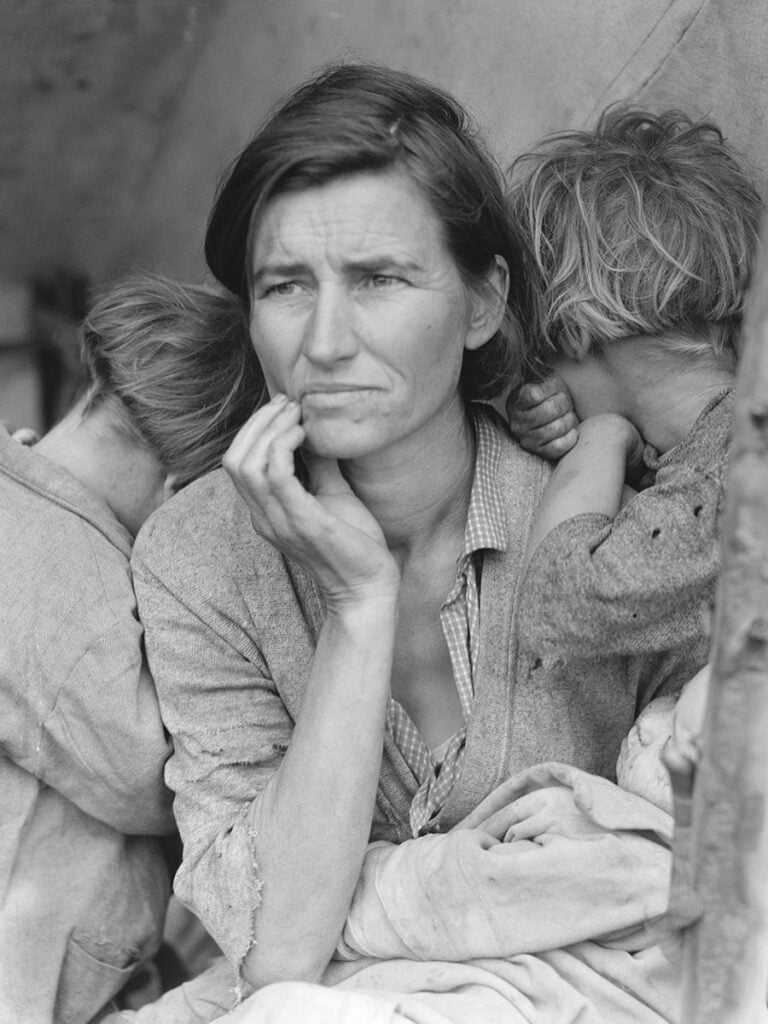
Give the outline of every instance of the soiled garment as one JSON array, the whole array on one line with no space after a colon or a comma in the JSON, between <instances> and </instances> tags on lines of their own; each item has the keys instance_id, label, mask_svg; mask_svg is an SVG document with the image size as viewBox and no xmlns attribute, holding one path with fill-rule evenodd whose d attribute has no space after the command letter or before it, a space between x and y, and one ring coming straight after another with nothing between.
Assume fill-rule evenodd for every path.
<instances>
[{"instance_id":1,"label":"soiled garment","mask_svg":"<svg viewBox=\"0 0 768 1024\"><path fill-rule=\"evenodd\" d=\"M536 652L544 659L554 654L570 659L659 654L688 646L700 668L706 661L709 643L707 624L714 598L720 562L718 524L724 500L724 486L734 400L732 390L714 396L683 441L665 454L649 459L649 484L627 503L614 519L597 513L578 515L558 525L540 544L532 558L524 581L519 630L521 646Z\"/></svg>"},{"instance_id":2,"label":"soiled garment","mask_svg":"<svg viewBox=\"0 0 768 1024\"><path fill-rule=\"evenodd\" d=\"M177 895L194 911L237 969L253 943L260 899L259 838L263 820L262 794L291 743L325 610L313 578L253 532L248 510L222 470L191 484L150 518L137 540L133 561L139 605L163 716L175 744L165 777L177 794L174 806L184 843L184 861L175 881ZM497 423L492 426L499 434L498 489L503 510L506 550L482 551L478 653L461 772L440 810L429 822L429 831L443 834L465 818L503 780L532 765L551 759L606 777L613 774L620 745L641 707L661 691L676 691L706 660L703 642L632 656L595 654L584 658L522 650L517 639L522 563L533 518L549 468L520 449ZM412 838L411 805L420 784L390 733L386 735L370 838L396 844Z\"/></svg>"},{"instance_id":3,"label":"soiled garment","mask_svg":"<svg viewBox=\"0 0 768 1024\"><path fill-rule=\"evenodd\" d=\"M0 431L0 794L0 1024L86 1024L158 947L171 882L157 835L174 831L170 794L163 782L163 767L170 751L143 651L129 567L131 538L106 505L64 470Z\"/></svg>"},{"instance_id":4,"label":"soiled garment","mask_svg":"<svg viewBox=\"0 0 768 1024\"><path fill-rule=\"evenodd\" d=\"M661 921L667 902L672 820L663 810L605 780L561 764L538 765L503 784L450 834L372 850L352 906L344 935L347 955L374 951L379 959L331 965L324 980L330 992L303 983L272 985L251 997L226 1021L236 1024L277 1021L283 1024L324 1024L345 1019L360 1024L405 1021L421 1024L530 1024L673 1024L679 1015L679 941L673 934L657 944L664 931ZM635 895L622 906L621 894Z\"/></svg>"},{"instance_id":5,"label":"soiled garment","mask_svg":"<svg viewBox=\"0 0 768 1024\"><path fill-rule=\"evenodd\" d=\"M293 982L269 985L220 1018L222 1024L387 1024L404 1021L414 1024L563 1024L672 1024L678 1019L679 945L675 935L666 935L663 918L667 900L672 821L666 811L604 779L559 763L534 766L500 786L449 834L426 836L397 845L382 843L372 845L350 911L338 959L329 965L321 985ZM192 1012L188 990L175 1015L170 995L159 1017L152 1008L115 1019L123 1024L208 1024L199 1004ZM233 975L220 975L210 983L229 986L218 998L221 1005L232 1006Z\"/></svg>"},{"instance_id":6,"label":"soiled garment","mask_svg":"<svg viewBox=\"0 0 768 1024\"><path fill-rule=\"evenodd\" d=\"M647 946L647 926L663 914L667 905L672 823L670 815L641 797L624 791L609 781L560 763L536 765L500 786L448 834L423 837L397 845L379 842L369 848L337 953L340 958L356 957L461 960L539 952L610 936L611 944L634 952Z\"/></svg>"}]
</instances>

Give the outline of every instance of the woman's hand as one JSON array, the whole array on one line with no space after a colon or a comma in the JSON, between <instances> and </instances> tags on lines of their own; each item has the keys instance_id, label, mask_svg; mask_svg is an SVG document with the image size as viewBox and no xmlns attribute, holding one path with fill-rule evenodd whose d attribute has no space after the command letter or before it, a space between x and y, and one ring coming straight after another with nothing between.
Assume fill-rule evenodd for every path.
<instances>
[{"instance_id":1,"label":"woman's hand","mask_svg":"<svg viewBox=\"0 0 768 1024\"><path fill-rule=\"evenodd\" d=\"M302 485L295 475L294 453L304 440L305 432L300 420L300 405L279 394L254 414L241 429L223 459L223 465L249 508L254 529L286 555L298 561L315 576L329 605L354 601L384 593L389 594L399 586L399 571L376 520L352 492L335 460L307 455L311 494Z\"/></svg>"},{"instance_id":2,"label":"woman's hand","mask_svg":"<svg viewBox=\"0 0 768 1024\"><path fill-rule=\"evenodd\" d=\"M578 419L574 410L571 395L562 379L554 373L537 383L523 383L512 391L506 400L506 413L511 432L525 450L555 462L573 448L578 438Z\"/></svg>"}]
</instances>

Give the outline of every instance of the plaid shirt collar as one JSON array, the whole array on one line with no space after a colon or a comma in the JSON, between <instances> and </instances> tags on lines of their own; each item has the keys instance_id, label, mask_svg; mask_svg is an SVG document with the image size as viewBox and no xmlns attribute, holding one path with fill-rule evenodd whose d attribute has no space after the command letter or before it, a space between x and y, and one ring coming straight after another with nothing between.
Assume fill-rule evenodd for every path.
<instances>
[{"instance_id":1,"label":"plaid shirt collar","mask_svg":"<svg viewBox=\"0 0 768 1024\"><path fill-rule=\"evenodd\" d=\"M461 564L475 552L485 549L504 551L508 548L503 505L497 479L502 446L499 428L482 410L476 407L472 412L472 421L475 437L475 467L465 530L464 548L459 560Z\"/></svg>"}]
</instances>

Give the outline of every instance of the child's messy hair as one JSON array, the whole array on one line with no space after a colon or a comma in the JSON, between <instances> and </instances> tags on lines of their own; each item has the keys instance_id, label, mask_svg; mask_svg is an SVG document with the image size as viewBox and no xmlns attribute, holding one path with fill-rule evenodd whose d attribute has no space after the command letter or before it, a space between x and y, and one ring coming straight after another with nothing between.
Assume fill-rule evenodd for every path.
<instances>
[{"instance_id":1,"label":"child's messy hair","mask_svg":"<svg viewBox=\"0 0 768 1024\"><path fill-rule=\"evenodd\" d=\"M557 355L580 358L590 347L639 334L674 334L677 347L694 348L736 361L739 323L758 233L761 201L751 176L713 123L695 121L676 109L658 115L616 105L603 113L594 131L571 131L548 136L536 149L519 157L510 168L512 216L525 256L528 293L524 318L527 375L543 373Z\"/></svg>"},{"instance_id":2,"label":"child's messy hair","mask_svg":"<svg viewBox=\"0 0 768 1024\"><path fill-rule=\"evenodd\" d=\"M85 413L107 403L114 409L116 426L154 452L180 487L217 466L238 430L264 397L265 387L262 372L250 341L247 323L238 299L221 289L174 282L158 275L137 275L112 286L94 305L82 326L81 352L87 378L83 404Z\"/></svg>"}]
</instances>

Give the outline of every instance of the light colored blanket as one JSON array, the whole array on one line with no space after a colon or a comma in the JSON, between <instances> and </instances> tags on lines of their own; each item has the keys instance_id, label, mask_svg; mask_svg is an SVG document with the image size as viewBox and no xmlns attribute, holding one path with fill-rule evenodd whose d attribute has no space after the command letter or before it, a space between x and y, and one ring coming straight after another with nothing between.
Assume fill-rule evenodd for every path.
<instances>
[{"instance_id":1,"label":"light colored blanket","mask_svg":"<svg viewBox=\"0 0 768 1024\"><path fill-rule=\"evenodd\" d=\"M403 1021L422 1024L667 1024L678 1018L678 944L674 936L659 944L668 895L672 818L639 795L563 764L536 765L500 786L449 834L427 836L398 845L371 845L339 947L321 986L291 981L267 986L218 1019L224 1024L386 1024ZM233 1006L232 977L219 969L206 988L205 975L185 988L184 1003L177 1016L169 995L154 1008L113 1018L129 1024L204 1024L217 1016L213 1009Z\"/></svg>"}]
</instances>

